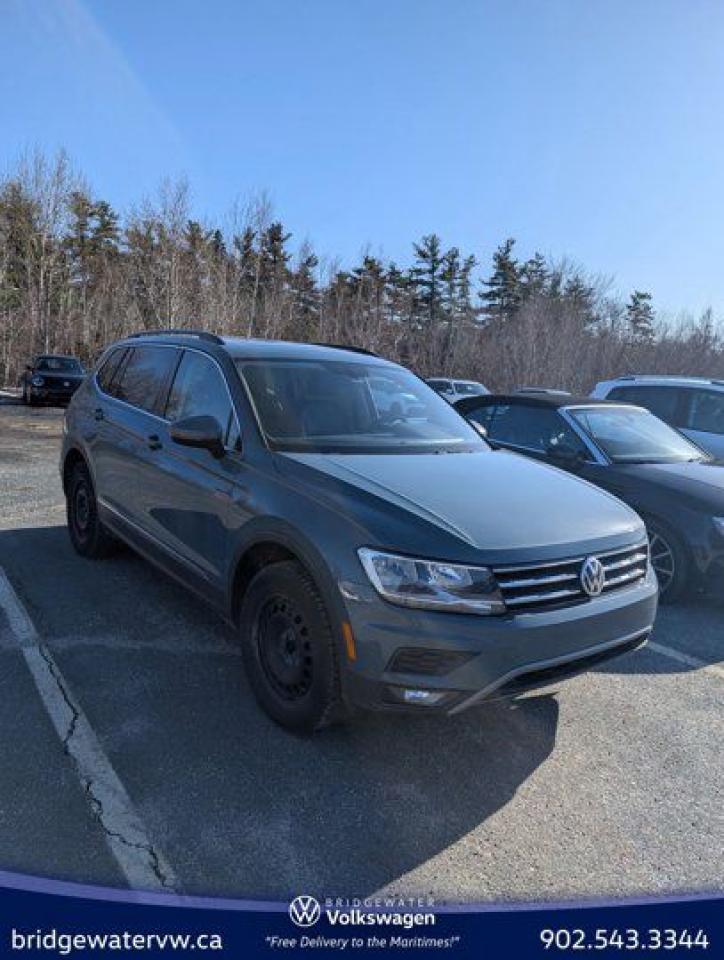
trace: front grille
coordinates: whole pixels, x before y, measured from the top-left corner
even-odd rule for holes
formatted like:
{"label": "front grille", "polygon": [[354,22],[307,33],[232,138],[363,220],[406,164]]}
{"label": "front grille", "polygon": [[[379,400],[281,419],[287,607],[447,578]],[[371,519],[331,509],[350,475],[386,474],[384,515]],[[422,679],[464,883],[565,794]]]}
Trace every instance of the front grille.
{"label": "front grille", "polygon": [[399,648],[394,654],[386,669],[390,672],[440,676],[445,675],[468,660],[473,655],[463,651],[454,651],[424,648]]}
{"label": "front grille", "polygon": [[[578,557],[573,559],[537,564],[497,567],[494,572],[507,608],[514,612],[526,610],[566,605],[588,601],[591,597],[584,591],[581,581],[581,571],[587,557]],[[648,543],[644,541],[634,546],[611,552],[588,555],[597,558],[604,567],[605,575],[603,593],[631,585],[645,576],[648,562]]]}

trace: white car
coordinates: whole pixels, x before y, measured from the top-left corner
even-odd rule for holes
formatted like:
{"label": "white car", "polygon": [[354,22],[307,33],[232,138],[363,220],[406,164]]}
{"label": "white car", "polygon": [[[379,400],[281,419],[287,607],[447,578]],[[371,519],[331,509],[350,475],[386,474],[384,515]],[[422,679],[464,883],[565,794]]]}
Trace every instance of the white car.
{"label": "white car", "polygon": [[677,429],[708,452],[718,459],[724,459],[724,380],[667,376],[626,376],[596,384],[591,396],[599,398],[620,401],[645,407],[661,419]]}
{"label": "white car", "polygon": [[469,396],[486,395],[491,393],[484,385],[476,381],[458,380],[447,378],[432,378],[425,381],[431,387],[445,399],[452,404],[459,400]]}

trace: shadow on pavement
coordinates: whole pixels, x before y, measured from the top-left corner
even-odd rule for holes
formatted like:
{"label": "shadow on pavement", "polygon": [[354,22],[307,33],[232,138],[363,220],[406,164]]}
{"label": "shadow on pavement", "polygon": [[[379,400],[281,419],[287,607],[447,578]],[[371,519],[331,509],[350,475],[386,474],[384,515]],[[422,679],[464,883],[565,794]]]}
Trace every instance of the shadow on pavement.
{"label": "shadow on pavement", "polygon": [[[128,552],[106,563],[90,563],[73,555],[63,526],[0,532],[0,560],[48,642],[63,673],[157,843],[174,866],[186,892],[283,897],[303,892],[368,894],[395,881],[457,842],[499,811],[551,753],[555,745],[559,708],[552,695],[532,696],[511,703],[497,702],[452,718],[438,716],[362,715],[351,723],[308,739],[292,736],[273,724],[255,703],[229,630],[186,592]],[[73,630],[84,638],[82,643],[56,645],[53,640]],[[174,649],[174,638],[192,635],[196,644]],[[496,850],[480,847],[480,872]],[[140,642],[112,644],[114,637],[138,636]]]}

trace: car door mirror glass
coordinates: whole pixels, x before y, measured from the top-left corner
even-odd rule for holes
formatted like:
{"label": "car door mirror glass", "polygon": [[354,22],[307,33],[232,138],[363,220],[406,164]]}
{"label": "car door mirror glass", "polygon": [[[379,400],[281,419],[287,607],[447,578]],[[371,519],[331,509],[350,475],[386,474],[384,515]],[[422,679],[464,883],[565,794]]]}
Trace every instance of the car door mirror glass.
{"label": "car door mirror glass", "polygon": [[206,415],[200,415],[183,418],[175,421],[171,424],[169,432],[172,440],[179,445],[208,450],[214,457],[219,458],[224,456],[225,450],[223,442],[221,426],[214,417]]}

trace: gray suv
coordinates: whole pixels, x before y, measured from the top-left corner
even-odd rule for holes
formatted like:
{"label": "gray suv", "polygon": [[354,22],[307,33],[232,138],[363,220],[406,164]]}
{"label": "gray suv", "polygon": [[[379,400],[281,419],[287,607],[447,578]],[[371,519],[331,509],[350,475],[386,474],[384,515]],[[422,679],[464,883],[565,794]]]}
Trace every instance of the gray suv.
{"label": "gray suv", "polygon": [[[480,702],[550,683],[645,643],[654,619],[658,597],[643,524],[635,513],[613,497],[576,478],[508,452],[493,451],[478,432],[419,378],[400,366],[352,348],[225,338],[202,332],[174,331],[132,336],[110,347],[75,395],[68,410],[60,465],[72,543],[81,556],[100,557],[120,539],[211,603],[236,629],[257,701],[276,721],[293,730],[314,731],[355,708],[456,713]],[[397,408],[389,403],[390,384],[407,400]]]}

